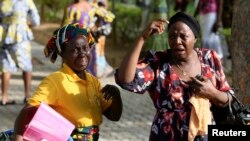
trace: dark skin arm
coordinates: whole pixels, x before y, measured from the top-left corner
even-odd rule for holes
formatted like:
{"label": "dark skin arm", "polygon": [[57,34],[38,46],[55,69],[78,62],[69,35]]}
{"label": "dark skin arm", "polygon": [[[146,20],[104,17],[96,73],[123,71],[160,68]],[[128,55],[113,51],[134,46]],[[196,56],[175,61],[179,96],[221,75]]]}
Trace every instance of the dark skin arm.
{"label": "dark skin arm", "polygon": [[37,110],[37,107],[36,107],[29,105],[25,105],[23,109],[20,112],[15,121],[14,128],[14,136],[13,141],[23,141],[23,137],[22,136],[25,130],[25,126],[30,122],[34,115]]}
{"label": "dark skin arm", "polygon": [[128,52],[123,60],[120,65],[118,73],[118,81],[122,83],[130,83],[134,78],[136,70],[136,66],[140,56],[141,51],[146,40],[155,34],[161,34],[164,32],[166,24],[168,24],[168,21],[160,19],[154,21],[144,29],[144,30],[138,38],[136,42],[135,43],[134,48],[133,46],[129,52],[128,50]]}
{"label": "dark skin arm", "polygon": [[104,95],[104,99],[107,100],[112,99],[112,102],[109,108],[105,110],[103,114],[105,115],[105,117],[112,121],[119,121],[120,117],[121,117],[123,105],[122,102],[119,89],[116,86],[107,84],[102,90],[102,91]]}
{"label": "dark skin arm", "polygon": [[[102,90],[105,99],[107,100],[112,99],[112,102],[109,108],[105,110],[103,114],[110,120],[113,121],[117,121],[120,119],[122,112],[122,101],[120,96],[120,92],[118,88],[116,86],[112,85],[106,85]],[[25,130],[25,126],[28,125],[38,108],[30,105],[26,105],[21,111],[17,117],[15,121],[14,128],[14,136],[13,141],[23,141],[23,137],[22,137]]]}
{"label": "dark skin arm", "polygon": [[229,93],[229,95],[225,92],[223,92],[215,88],[211,81],[209,79],[205,78],[202,76],[198,76],[194,77],[191,77],[192,81],[188,82],[192,91],[196,94],[202,97],[205,97],[209,99],[215,105],[219,107],[224,107],[228,105],[229,99],[231,102],[232,98],[232,97]]}

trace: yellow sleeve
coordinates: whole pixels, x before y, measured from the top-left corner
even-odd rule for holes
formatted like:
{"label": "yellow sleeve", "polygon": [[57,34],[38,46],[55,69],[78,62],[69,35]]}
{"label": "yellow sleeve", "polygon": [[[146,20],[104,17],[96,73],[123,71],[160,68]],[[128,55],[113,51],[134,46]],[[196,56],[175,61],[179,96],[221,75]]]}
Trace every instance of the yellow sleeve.
{"label": "yellow sleeve", "polygon": [[31,97],[28,102],[30,105],[35,106],[40,105],[41,102],[44,102],[50,105],[55,105],[55,102],[56,104],[58,99],[57,92],[58,94],[56,83],[55,83],[48,77],[44,79],[38,86],[34,93]]}
{"label": "yellow sleeve", "polygon": [[109,22],[109,23],[113,22],[114,18],[115,20],[115,15],[110,11],[104,8],[105,7],[100,7],[96,5],[94,5],[95,9],[95,14],[104,19],[105,22]]}
{"label": "yellow sleeve", "polygon": [[96,89],[97,87],[98,95],[100,101],[102,112],[103,112],[111,105],[112,101],[113,100],[110,100],[106,101],[103,96],[103,93],[101,91],[102,87],[100,81],[96,78],[92,77],[94,81],[93,80],[93,84],[94,82]]}
{"label": "yellow sleeve", "polygon": [[6,14],[10,14],[8,13],[12,12],[13,8],[13,2],[10,0],[2,0],[1,5],[0,3],[0,7],[1,13],[5,15]]}

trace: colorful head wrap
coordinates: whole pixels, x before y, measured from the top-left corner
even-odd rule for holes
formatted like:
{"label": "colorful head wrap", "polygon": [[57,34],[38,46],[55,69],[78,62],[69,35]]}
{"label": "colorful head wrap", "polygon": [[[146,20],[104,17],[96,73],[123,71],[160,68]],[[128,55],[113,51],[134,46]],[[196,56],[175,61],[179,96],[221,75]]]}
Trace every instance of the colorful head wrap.
{"label": "colorful head wrap", "polygon": [[86,37],[88,41],[89,47],[92,48],[95,44],[94,38],[93,38],[91,33],[86,28],[82,28],[84,27],[80,24],[76,23],[74,24],[70,24],[66,25],[61,28],[57,30],[53,33],[53,37],[49,40],[44,50],[44,53],[46,57],[50,59],[53,64],[56,60],[58,54],[59,55],[61,56],[62,48],[64,45],[64,43],[68,42],[72,39],[73,39],[78,35],[82,35]]}
{"label": "colorful head wrap", "polygon": [[191,29],[195,36],[196,37],[198,37],[200,30],[200,26],[198,22],[194,17],[183,12],[177,12],[175,15],[170,18],[168,26],[168,30],[169,30],[171,26],[175,23],[179,21],[183,22],[187,25],[188,25],[190,29]]}

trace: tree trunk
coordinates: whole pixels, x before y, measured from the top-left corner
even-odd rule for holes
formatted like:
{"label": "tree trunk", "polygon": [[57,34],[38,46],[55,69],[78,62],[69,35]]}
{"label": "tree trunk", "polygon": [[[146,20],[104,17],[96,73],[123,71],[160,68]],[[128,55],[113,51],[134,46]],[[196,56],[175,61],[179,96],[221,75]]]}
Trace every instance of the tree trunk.
{"label": "tree trunk", "polygon": [[250,1],[248,0],[234,0],[233,20],[232,23],[232,63],[233,73],[232,71],[233,77],[233,86],[239,91],[235,94],[242,100],[242,102],[247,105],[250,105],[250,27],[250,10],[249,5],[250,7]]}

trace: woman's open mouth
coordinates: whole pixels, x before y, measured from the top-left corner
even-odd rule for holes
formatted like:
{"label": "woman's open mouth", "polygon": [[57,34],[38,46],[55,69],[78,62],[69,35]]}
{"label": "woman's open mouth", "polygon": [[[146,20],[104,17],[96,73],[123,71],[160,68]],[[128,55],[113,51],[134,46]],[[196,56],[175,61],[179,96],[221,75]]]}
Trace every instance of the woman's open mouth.
{"label": "woman's open mouth", "polygon": [[183,48],[176,48],[172,50],[176,53],[174,54],[184,54],[185,53],[185,49]]}

